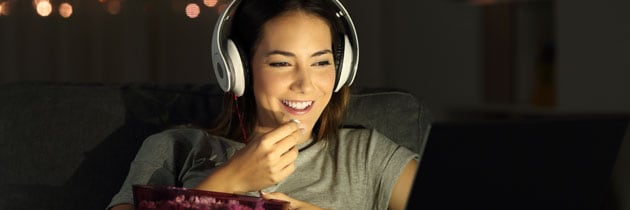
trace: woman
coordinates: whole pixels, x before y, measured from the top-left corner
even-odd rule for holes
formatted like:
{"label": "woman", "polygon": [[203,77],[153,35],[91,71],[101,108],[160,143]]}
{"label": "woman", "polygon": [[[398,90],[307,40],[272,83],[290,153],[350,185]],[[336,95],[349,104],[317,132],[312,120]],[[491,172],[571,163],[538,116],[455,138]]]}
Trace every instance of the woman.
{"label": "woman", "polygon": [[292,209],[404,209],[407,198],[417,166],[417,155],[393,142],[375,131],[358,129],[339,129],[348,98],[349,92],[347,84],[335,92],[339,60],[336,45],[341,41],[338,35],[342,27],[337,19],[335,5],[329,0],[242,0],[235,13],[230,35],[230,39],[237,43],[245,60],[246,81],[243,96],[234,105],[230,93],[226,98],[226,108],[216,127],[209,132],[196,129],[181,129],[169,130],[149,137],[142,146],[131,166],[130,172],[121,190],[113,199],[110,206],[113,210],[132,209],[131,184],[172,185],[214,191],[255,195],[260,191],[264,198],[290,201]]}

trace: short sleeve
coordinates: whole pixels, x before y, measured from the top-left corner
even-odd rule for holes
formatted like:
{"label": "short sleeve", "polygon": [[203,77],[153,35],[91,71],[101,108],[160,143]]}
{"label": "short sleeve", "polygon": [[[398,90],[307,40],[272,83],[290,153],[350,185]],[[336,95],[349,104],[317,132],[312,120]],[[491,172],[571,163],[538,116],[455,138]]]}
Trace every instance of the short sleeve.
{"label": "short sleeve", "polygon": [[377,131],[373,130],[372,129],[368,148],[367,163],[368,173],[373,184],[376,195],[375,209],[387,209],[393,189],[404,167],[413,159],[418,159],[418,155],[407,148],[399,145],[394,142]]}

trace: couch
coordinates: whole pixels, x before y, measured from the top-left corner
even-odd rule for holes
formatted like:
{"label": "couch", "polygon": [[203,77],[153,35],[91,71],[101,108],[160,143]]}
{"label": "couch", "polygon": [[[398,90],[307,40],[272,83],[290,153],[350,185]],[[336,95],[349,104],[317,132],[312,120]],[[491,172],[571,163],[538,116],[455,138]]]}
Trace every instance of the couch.
{"label": "couch", "polygon": [[[151,134],[176,126],[187,126],[208,127],[220,111],[222,93],[215,84],[122,84],[23,82],[0,85],[0,193],[0,209],[104,209],[121,185],[128,171],[130,163],[144,139]],[[423,102],[408,92],[392,89],[354,88],[344,126],[374,128],[400,144],[422,155],[431,124],[431,118]]]}

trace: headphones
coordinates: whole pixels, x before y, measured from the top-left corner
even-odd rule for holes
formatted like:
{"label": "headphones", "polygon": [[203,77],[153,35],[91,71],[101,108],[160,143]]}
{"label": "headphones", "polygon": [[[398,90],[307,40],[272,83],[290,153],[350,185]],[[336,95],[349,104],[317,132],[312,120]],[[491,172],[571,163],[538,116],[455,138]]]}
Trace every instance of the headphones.
{"label": "headphones", "polygon": [[[244,94],[246,81],[248,61],[244,53],[239,50],[238,44],[229,38],[229,33],[234,13],[241,0],[233,0],[222,13],[217,20],[214,30],[212,40],[212,59],[215,75],[222,90],[226,92],[231,92],[237,96],[241,96]],[[335,6],[335,14],[341,27],[340,32],[333,32],[333,34],[340,33],[338,37],[333,37],[333,50],[335,61],[336,79],[334,89],[335,93],[344,85],[351,85],[356,75],[359,57],[359,48],[356,30],[348,12],[338,0],[331,0]]]}

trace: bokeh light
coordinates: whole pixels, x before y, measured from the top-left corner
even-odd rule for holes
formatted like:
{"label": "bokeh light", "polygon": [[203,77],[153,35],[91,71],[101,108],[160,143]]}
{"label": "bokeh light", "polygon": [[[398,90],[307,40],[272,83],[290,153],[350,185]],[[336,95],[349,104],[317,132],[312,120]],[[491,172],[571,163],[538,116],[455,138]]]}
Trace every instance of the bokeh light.
{"label": "bokeh light", "polygon": [[64,18],[68,18],[72,15],[73,11],[73,9],[72,5],[66,2],[62,3],[61,3],[59,7],[59,14]]}
{"label": "bokeh light", "polygon": [[185,8],[185,12],[188,17],[192,19],[198,17],[199,13],[200,13],[200,9],[198,5],[194,3],[189,3]]}
{"label": "bokeh light", "polygon": [[112,15],[116,15],[120,12],[121,8],[121,4],[120,0],[110,0],[108,1],[107,2],[107,11]]}
{"label": "bokeh light", "polygon": [[8,4],[5,2],[0,2],[0,16],[7,15],[8,15]]}
{"label": "bokeh light", "polygon": [[43,1],[37,1],[36,4],[36,10],[39,15],[43,17],[46,17],[50,15],[53,9],[51,4],[50,2],[46,0],[41,0]]}
{"label": "bokeh light", "polygon": [[218,0],[203,0],[204,5],[208,7],[212,7],[216,6],[216,5],[218,2]]}

